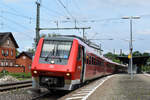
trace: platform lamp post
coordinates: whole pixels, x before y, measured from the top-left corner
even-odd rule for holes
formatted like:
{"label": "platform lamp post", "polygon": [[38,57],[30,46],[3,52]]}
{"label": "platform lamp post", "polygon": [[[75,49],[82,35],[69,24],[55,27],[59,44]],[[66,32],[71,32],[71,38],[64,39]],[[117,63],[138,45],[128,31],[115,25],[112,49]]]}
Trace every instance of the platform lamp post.
{"label": "platform lamp post", "polygon": [[130,71],[131,75],[131,79],[133,79],[133,67],[132,69],[133,62],[132,51],[133,49],[132,40],[133,42],[132,37],[132,20],[135,19],[140,19],[140,17],[138,16],[124,16],[126,17],[122,17],[122,19],[129,19],[130,21],[130,43],[129,47],[130,53],[128,57],[130,60],[131,73]]}

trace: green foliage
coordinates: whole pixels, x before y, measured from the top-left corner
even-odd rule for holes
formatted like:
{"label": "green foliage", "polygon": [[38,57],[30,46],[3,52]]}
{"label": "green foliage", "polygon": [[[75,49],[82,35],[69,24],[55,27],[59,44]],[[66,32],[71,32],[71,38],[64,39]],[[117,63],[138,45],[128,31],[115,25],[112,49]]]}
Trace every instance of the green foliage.
{"label": "green foliage", "polygon": [[[21,78],[25,79],[23,78],[31,78],[31,73],[12,73],[6,72],[5,75],[9,75],[19,79]],[[3,72],[0,72],[0,77],[4,76]]]}
{"label": "green foliage", "polygon": [[26,51],[33,53],[34,55],[35,49],[34,48],[30,48]]}
{"label": "green foliage", "polygon": [[20,53],[16,48],[16,55],[17,57]]}
{"label": "green foliage", "polygon": [[141,69],[143,72],[150,72],[150,66],[142,66]]}
{"label": "green foliage", "polygon": [[31,73],[10,73],[8,74],[14,77],[19,78],[23,77],[26,78],[30,78],[31,77]]}
{"label": "green foliage", "polygon": [[136,52],[133,52],[133,56],[143,56],[143,54],[138,51],[134,51]]}
{"label": "green foliage", "polygon": [[[110,59],[115,62],[120,63],[120,60],[116,58],[119,56],[120,56],[120,55],[114,54],[110,52],[107,53],[103,55],[105,56],[105,57],[109,59]],[[145,52],[143,53],[138,52],[140,51],[135,51],[134,53],[133,51],[133,56],[150,56],[150,54]],[[123,54],[121,54],[121,56],[126,56],[127,58],[127,55]],[[150,62],[150,58],[149,58],[147,62]]]}
{"label": "green foliage", "polygon": [[110,52],[106,53],[108,54],[104,54],[105,57],[109,59],[110,59],[115,62],[120,63],[120,60],[116,58],[120,55],[114,54],[113,54]]}
{"label": "green foliage", "polygon": [[150,56],[150,54],[146,52],[145,52],[141,55],[146,56]]}

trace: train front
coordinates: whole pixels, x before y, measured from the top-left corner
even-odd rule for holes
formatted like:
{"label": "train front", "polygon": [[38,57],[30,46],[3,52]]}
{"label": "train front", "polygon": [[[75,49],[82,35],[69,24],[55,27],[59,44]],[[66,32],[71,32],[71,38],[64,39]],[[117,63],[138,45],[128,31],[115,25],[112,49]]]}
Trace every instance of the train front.
{"label": "train front", "polygon": [[31,69],[31,71],[34,81],[34,83],[33,83],[35,86],[44,87],[50,90],[71,90],[73,89],[73,85],[72,80],[74,80],[73,75],[74,71],[75,73],[75,68],[78,49],[78,45],[77,41],[69,38],[46,38],[48,39],[41,38],[38,44],[37,48],[33,61]]}

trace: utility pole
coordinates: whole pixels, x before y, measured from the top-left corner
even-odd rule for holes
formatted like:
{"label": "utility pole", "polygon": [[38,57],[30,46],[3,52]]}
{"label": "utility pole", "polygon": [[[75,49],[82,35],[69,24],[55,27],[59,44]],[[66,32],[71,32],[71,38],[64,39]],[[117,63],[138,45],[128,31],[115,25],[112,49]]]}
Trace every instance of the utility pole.
{"label": "utility pole", "polygon": [[140,17],[138,16],[125,16],[127,17],[122,17],[122,19],[129,19],[130,21],[130,43],[129,48],[130,52],[129,57],[130,58],[129,65],[130,63],[131,73],[130,71],[131,75],[131,79],[133,79],[133,67],[132,69],[133,65],[133,56],[132,58],[133,54],[132,56],[133,47],[132,40],[133,42],[132,35],[132,20],[135,19],[140,19]]}
{"label": "utility pole", "polygon": [[113,49],[113,54],[115,54],[115,49]]}
{"label": "utility pole", "polygon": [[122,56],[122,49],[120,49],[120,56]]}
{"label": "utility pole", "polygon": [[37,9],[36,22],[36,40],[35,38],[36,45],[36,47],[40,38],[40,4],[37,0],[36,5],[37,3]]}
{"label": "utility pole", "polygon": [[83,40],[85,37],[85,28],[83,28]]}

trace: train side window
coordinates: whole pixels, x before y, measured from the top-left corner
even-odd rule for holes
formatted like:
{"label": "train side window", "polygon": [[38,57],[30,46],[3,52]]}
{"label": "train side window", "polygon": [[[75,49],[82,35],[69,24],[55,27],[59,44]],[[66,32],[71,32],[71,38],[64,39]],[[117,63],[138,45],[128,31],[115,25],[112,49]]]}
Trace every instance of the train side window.
{"label": "train side window", "polygon": [[96,58],[94,58],[94,63],[96,66]]}
{"label": "train side window", "polygon": [[104,66],[104,62],[102,60],[101,65],[102,66]]}
{"label": "train side window", "polygon": [[89,64],[89,56],[87,56],[86,59],[86,64]]}
{"label": "train side window", "polygon": [[92,57],[92,64],[94,64],[94,57]]}
{"label": "train side window", "polygon": [[79,46],[78,49],[78,55],[77,59],[80,60],[81,58],[81,46]]}
{"label": "train side window", "polygon": [[98,59],[96,59],[96,65],[98,65]]}
{"label": "train side window", "polygon": [[89,64],[91,64],[91,56],[89,56]]}
{"label": "train side window", "polygon": [[99,65],[101,66],[101,61],[99,61]]}

